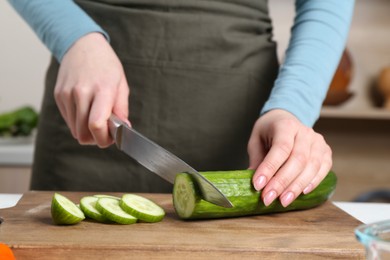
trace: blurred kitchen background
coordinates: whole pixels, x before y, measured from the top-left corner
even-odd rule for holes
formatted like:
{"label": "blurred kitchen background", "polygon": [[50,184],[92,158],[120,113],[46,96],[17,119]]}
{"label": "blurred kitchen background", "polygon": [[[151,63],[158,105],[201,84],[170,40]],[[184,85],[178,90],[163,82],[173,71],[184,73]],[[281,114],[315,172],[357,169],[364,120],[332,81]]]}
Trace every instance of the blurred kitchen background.
{"label": "blurred kitchen background", "polygon": [[[321,132],[333,149],[334,169],[338,176],[339,182],[333,200],[350,201],[367,192],[378,190],[390,190],[390,108],[384,108],[385,95],[379,91],[378,79],[382,70],[390,65],[390,0],[357,0],[352,25],[347,44],[347,51],[339,68],[337,78],[333,83],[319,120],[315,126],[316,131]],[[28,26],[15,12],[6,1],[0,1],[0,31],[2,32],[0,54],[0,114],[28,104],[39,111],[43,88],[45,72],[50,59],[50,54]],[[28,138],[11,141],[0,139],[0,193],[23,193],[29,189],[30,173],[33,154],[33,140]],[[294,14],[294,0],[269,0],[274,26],[275,39],[278,43],[278,52],[281,61],[285,51]],[[390,75],[387,75],[387,84],[389,84]]]}

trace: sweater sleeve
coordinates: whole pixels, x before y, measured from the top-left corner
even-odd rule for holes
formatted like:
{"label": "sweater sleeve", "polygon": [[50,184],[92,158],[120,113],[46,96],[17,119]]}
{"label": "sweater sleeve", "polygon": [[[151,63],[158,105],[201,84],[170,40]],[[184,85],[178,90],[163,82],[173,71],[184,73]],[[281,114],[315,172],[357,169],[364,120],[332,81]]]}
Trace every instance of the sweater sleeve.
{"label": "sweater sleeve", "polygon": [[100,32],[108,39],[108,34],[98,25],[72,0],[59,0],[8,0],[9,2],[14,8],[36,33],[41,40],[49,49],[59,62],[60,62],[67,51],[78,39],[87,34],[93,32]]}
{"label": "sweater sleeve", "polygon": [[346,41],[353,13],[354,5],[354,0],[296,0],[296,14],[294,23],[291,32],[291,36],[285,56],[285,61],[281,66],[270,97],[262,109],[261,114],[273,109],[283,109],[288,111],[295,115],[302,123],[308,126],[313,126],[319,116],[321,107],[345,46]]}

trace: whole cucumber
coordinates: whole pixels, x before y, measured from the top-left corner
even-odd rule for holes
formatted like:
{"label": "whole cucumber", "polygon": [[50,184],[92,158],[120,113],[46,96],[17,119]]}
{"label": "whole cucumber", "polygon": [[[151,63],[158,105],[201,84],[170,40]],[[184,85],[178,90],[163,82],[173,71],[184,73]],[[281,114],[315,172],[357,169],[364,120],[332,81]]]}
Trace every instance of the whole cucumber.
{"label": "whole cucumber", "polygon": [[277,199],[270,205],[267,208],[261,200],[261,192],[255,190],[252,183],[252,179],[254,172],[253,170],[239,170],[235,171],[227,171],[199,172],[211,182],[235,205],[231,208],[226,208],[212,204],[202,199],[201,193],[196,183],[190,175],[186,173],[181,173],[176,176],[173,189],[173,202],[176,212],[181,219],[206,219],[217,218],[234,217],[250,215],[256,215],[307,209],[315,207],[325,202],[333,193],[336,186],[337,178],[334,172],[330,171],[322,182],[313,191],[308,194],[300,194],[288,207],[283,207]]}

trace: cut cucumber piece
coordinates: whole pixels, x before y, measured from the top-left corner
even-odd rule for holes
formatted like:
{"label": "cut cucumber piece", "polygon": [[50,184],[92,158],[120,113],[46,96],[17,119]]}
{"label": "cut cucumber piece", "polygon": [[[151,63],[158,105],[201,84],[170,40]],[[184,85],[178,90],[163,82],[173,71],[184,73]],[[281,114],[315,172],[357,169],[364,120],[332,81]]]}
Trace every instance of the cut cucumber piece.
{"label": "cut cucumber piece", "polygon": [[323,181],[313,191],[308,194],[302,194],[295,199],[289,206],[283,207],[279,200],[275,200],[270,206],[265,206],[260,197],[261,192],[255,190],[252,183],[252,179],[254,172],[253,170],[243,170],[239,171],[199,172],[211,182],[235,205],[231,208],[226,208],[215,205],[202,199],[201,192],[196,183],[190,175],[186,173],[181,173],[176,176],[173,189],[173,202],[176,212],[181,219],[203,219],[233,217],[264,214],[307,209],[315,207],[326,201],[333,193],[335,189],[337,181],[337,177],[333,172],[329,172]]}
{"label": "cut cucumber piece", "polygon": [[97,194],[93,195],[94,197],[101,198],[111,198],[119,200],[122,198],[119,197],[110,195],[100,194]]}
{"label": "cut cucumber piece", "polygon": [[86,216],[97,221],[102,222],[109,222],[109,220],[100,213],[96,208],[96,204],[99,199],[98,197],[94,196],[84,196],[80,201],[80,207]]}
{"label": "cut cucumber piece", "polygon": [[183,173],[176,176],[174,184],[173,195],[173,202],[176,212],[180,218],[186,219],[191,217],[195,211],[196,205],[203,198],[199,195],[201,194],[196,185],[189,174]]}
{"label": "cut cucumber piece", "polygon": [[96,203],[96,209],[106,218],[114,222],[121,224],[132,224],[137,222],[137,218],[127,213],[121,208],[119,204],[119,200],[115,199],[116,198],[100,197]]}
{"label": "cut cucumber piece", "polygon": [[132,194],[124,194],[120,202],[120,207],[126,212],[143,221],[148,222],[158,222],[162,220],[165,216],[165,212],[162,208],[152,201],[144,197]]}
{"label": "cut cucumber piece", "polygon": [[85,215],[84,214],[78,206],[66,197],[60,194],[56,193],[55,193],[52,199],[51,208],[51,215],[53,220],[55,224],[62,225],[67,225],[76,224],[85,219]]}

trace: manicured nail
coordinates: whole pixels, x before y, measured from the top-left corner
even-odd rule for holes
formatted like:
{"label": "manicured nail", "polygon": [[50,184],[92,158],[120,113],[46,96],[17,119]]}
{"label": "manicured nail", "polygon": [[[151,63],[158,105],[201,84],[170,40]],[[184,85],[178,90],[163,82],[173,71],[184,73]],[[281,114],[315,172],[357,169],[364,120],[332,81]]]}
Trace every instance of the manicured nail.
{"label": "manicured nail", "polygon": [[286,193],[286,194],[282,196],[280,200],[283,207],[287,207],[292,202],[294,198],[294,194],[291,192],[290,192]]}
{"label": "manicured nail", "polygon": [[255,189],[258,191],[259,191],[264,188],[264,187],[266,183],[266,177],[262,175],[261,176],[257,178],[254,184]]}
{"label": "manicured nail", "polygon": [[265,206],[268,206],[276,199],[277,195],[275,191],[273,190],[272,190],[266,194],[264,198],[264,202]]}
{"label": "manicured nail", "polygon": [[306,194],[310,193],[313,189],[313,184],[310,183],[303,191],[304,194]]}

